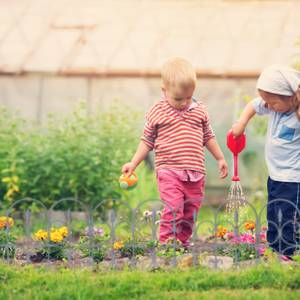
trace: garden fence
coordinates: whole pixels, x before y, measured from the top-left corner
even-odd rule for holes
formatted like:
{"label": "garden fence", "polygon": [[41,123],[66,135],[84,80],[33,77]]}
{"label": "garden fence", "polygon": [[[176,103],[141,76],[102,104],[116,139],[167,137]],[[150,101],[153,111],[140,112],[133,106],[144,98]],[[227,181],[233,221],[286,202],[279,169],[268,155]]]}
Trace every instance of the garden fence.
{"label": "garden fence", "polygon": [[[51,264],[62,263],[72,266],[103,266],[107,269],[119,269],[125,267],[147,269],[154,269],[162,267],[189,266],[206,266],[214,268],[225,268],[246,263],[257,264],[263,261],[267,255],[272,255],[267,240],[266,214],[267,203],[259,208],[245,200],[245,206],[233,212],[226,212],[226,202],[214,208],[204,201],[198,216],[195,210],[191,220],[178,220],[178,211],[172,211],[173,216],[171,238],[166,244],[159,244],[159,228],[161,222],[162,204],[160,200],[141,201],[137,207],[131,207],[127,202],[114,199],[102,200],[96,207],[89,207],[78,199],[72,198],[58,200],[50,207],[45,207],[41,201],[27,198],[14,202],[10,207],[2,208],[2,214],[0,218],[0,255],[2,260],[9,263],[53,265]],[[297,250],[299,246],[299,221],[300,211],[293,202],[283,199],[276,199],[268,204],[278,208],[276,215],[278,223],[269,223],[269,230],[276,230],[276,237],[272,243],[276,245],[280,252]],[[177,237],[181,230],[191,230],[190,246],[183,247]],[[293,216],[286,216],[277,204],[281,204],[293,206],[294,212]],[[63,203],[73,208],[62,211],[56,209]],[[293,236],[286,240],[285,233],[293,228]]]}

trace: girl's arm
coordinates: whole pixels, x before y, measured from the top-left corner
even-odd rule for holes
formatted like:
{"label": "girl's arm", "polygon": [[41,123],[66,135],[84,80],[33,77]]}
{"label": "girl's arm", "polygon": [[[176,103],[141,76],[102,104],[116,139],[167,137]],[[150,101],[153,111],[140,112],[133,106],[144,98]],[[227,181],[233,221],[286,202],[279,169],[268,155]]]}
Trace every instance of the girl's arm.
{"label": "girl's arm", "polygon": [[205,146],[214,157],[217,161],[221,179],[225,178],[228,174],[228,166],[226,162],[223,154],[215,138],[211,138],[206,142]]}
{"label": "girl's arm", "polygon": [[142,161],[146,158],[147,154],[153,149],[147,145],[146,144],[145,142],[141,141],[139,145],[138,146],[137,150],[131,161],[123,165],[122,169],[122,173],[128,175],[129,177],[132,173],[141,162]]}
{"label": "girl's arm", "polygon": [[232,127],[232,132],[234,136],[238,136],[242,134],[251,118],[256,114],[256,111],[254,110],[253,103],[251,102],[249,102],[244,109],[239,119]]}

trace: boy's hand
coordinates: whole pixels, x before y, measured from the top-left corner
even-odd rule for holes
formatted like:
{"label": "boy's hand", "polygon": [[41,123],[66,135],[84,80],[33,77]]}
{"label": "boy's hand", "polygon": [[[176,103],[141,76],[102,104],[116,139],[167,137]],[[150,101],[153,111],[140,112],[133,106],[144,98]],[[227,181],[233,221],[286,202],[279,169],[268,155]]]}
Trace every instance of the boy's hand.
{"label": "boy's hand", "polygon": [[227,177],[228,173],[228,166],[225,160],[226,159],[222,159],[218,160],[218,166],[220,174],[220,178],[223,179],[226,177]]}
{"label": "boy's hand", "polygon": [[235,123],[232,127],[232,132],[235,137],[236,135],[236,137],[241,135],[245,130],[245,125],[243,123],[239,122]]}
{"label": "boy's hand", "polygon": [[129,176],[133,173],[135,169],[135,165],[131,162],[124,164],[122,168],[122,173],[128,176]]}

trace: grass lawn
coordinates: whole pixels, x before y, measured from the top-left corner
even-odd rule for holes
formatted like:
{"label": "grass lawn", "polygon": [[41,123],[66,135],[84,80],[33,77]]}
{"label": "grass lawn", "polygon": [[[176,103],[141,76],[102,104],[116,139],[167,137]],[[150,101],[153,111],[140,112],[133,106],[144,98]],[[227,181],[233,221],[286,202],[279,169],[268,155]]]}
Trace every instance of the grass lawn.
{"label": "grass lawn", "polygon": [[50,268],[18,267],[0,264],[0,299],[61,299],[65,300],[72,299],[157,299],[262,299],[300,299],[300,270],[299,266],[281,265],[273,263],[273,265],[263,266],[241,270],[236,270],[224,272],[205,269],[190,269],[185,271],[176,269],[165,271],[148,272],[132,271],[110,271],[74,270],[62,268],[58,270]]}

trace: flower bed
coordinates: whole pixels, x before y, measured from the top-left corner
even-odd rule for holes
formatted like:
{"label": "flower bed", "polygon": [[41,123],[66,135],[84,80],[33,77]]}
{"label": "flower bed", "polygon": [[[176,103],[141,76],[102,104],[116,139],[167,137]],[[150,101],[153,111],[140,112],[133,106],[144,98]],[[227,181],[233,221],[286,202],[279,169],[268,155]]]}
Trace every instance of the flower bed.
{"label": "flower bed", "polygon": [[[135,265],[142,269],[150,269],[154,266],[158,267],[174,265],[189,266],[200,264],[204,264],[208,266],[214,266],[213,257],[219,257],[215,260],[221,260],[221,264],[225,263],[231,267],[234,263],[260,258],[267,259],[274,254],[268,248],[266,238],[266,227],[262,227],[260,232],[256,233],[256,224],[250,220],[243,224],[243,232],[237,235],[224,226],[220,225],[216,227],[214,235],[204,239],[194,239],[194,245],[188,249],[183,248],[178,240],[170,239],[167,244],[162,245],[148,236],[139,237],[125,236],[121,237],[112,235],[107,226],[105,228],[100,225],[87,227],[83,230],[76,232],[76,237],[72,237],[72,230],[66,226],[52,227],[48,229],[39,229],[31,235],[31,240],[27,239],[24,246],[16,238],[13,231],[15,221],[9,217],[0,217],[0,256],[4,259],[9,259],[23,264],[38,263],[43,264],[59,262],[66,262],[79,266],[95,264],[99,264],[107,267],[114,266],[118,268],[123,268],[129,265]],[[153,216],[148,210],[143,216],[143,222],[147,223]],[[227,257],[232,259],[231,261],[220,257]],[[155,224],[160,220],[152,219]]]}
{"label": "flower bed", "polygon": [[244,229],[245,231],[238,235],[235,235],[233,231],[228,231],[226,227],[219,225],[216,232],[215,237],[216,238],[221,240],[225,243],[217,248],[217,253],[220,255],[228,256],[232,257],[235,261],[242,261],[252,259],[264,254],[267,247],[266,242],[266,232],[267,228],[263,226],[258,235],[255,231],[255,222],[250,220],[244,223]]}

